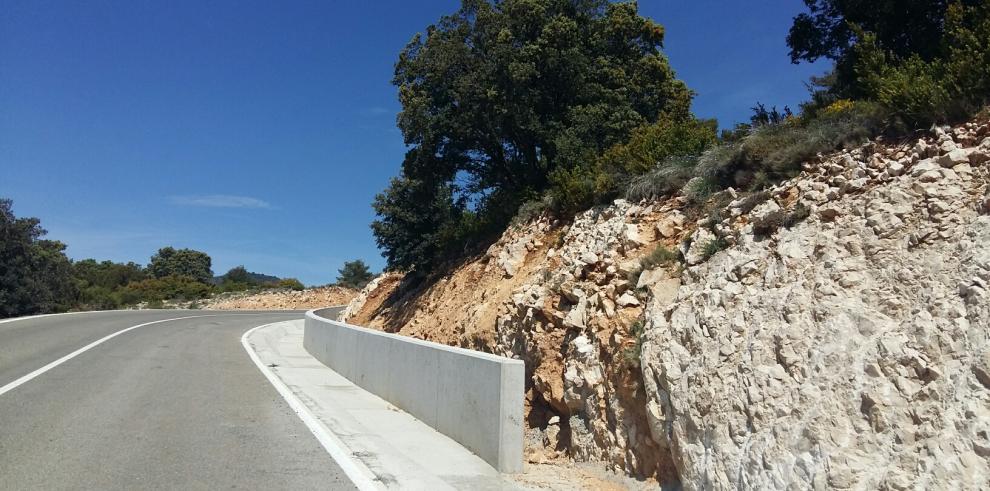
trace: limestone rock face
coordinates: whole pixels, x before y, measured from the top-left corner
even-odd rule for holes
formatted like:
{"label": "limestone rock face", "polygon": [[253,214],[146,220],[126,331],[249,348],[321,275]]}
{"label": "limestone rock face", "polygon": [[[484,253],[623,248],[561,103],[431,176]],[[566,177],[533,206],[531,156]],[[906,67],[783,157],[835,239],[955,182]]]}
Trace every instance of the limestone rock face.
{"label": "limestone rock face", "polygon": [[[782,229],[770,238],[756,240],[747,226],[742,228],[735,246],[687,269],[675,299],[648,304],[642,357],[651,437],[670,452],[686,489],[919,489],[980,489],[990,482],[990,220],[983,202],[989,180],[987,167],[970,167],[975,149],[917,144],[944,154],[851,187],[847,178],[834,201],[810,196],[806,203],[821,210],[790,230]],[[820,173],[809,173],[774,188],[775,194],[795,185],[811,190],[813,183],[835,180],[827,161]],[[689,264],[699,259],[689,250]]]}
{"label": "limestone rock face", "polygon": [[[990,479],[990,137],[990,124],[973,122],[900,145],[873,142],[808,161],[799,175],[755,195],[722,190],[700,210],[682,196],[638,204],[619,200],[560,221],[546,216],[509,230],[484,254],[427,282],[390,274],[373,283],[347,308],[346,319],[357,324],[521,359],[526,363],[526,456],[533,464],[561,459],[601,463],[612,470],[688,489],[982,489]],[[781,226],[767,228],[775,216]]]}

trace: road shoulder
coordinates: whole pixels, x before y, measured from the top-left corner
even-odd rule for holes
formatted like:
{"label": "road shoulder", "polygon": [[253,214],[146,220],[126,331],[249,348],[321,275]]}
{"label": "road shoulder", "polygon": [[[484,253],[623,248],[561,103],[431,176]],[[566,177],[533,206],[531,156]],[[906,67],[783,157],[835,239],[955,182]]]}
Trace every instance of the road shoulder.
{"label": "road shoulder", "polygon": [[[257,358],[256,362],[263,372],[267,371],[274,385],[283,384],[288,393],[283,395],[319,439],[319,432],[325,432],[331,446],[328,450],[342,467],[351,467],[358,480],[370,478],[376,487],[411,489],[512,489],[520,487],[494,470],[491,466],[456,442],[384,400],[362,389],[318,361],[303,349],[303,320],[270,324],[250,331],[244,337],[245,348]],[[351,463],[339,462],[347,458]]]}

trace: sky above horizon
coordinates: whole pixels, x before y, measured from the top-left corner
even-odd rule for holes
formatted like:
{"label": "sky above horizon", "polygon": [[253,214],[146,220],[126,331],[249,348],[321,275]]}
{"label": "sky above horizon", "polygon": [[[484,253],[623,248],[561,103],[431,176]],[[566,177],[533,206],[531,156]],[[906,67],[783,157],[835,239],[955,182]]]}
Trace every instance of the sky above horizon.
{"label": "sky above horizon", "polygon": [[[330,283],[345,260],[361,258],[378,271],[385,265],[368,227],[375,216],[369,202],[398,172],[405,149],[394,119],[400,107],[390,81],[396,56],[413,35],[458,7],[458,0],[354,2],[350,1],[93,1],[5,0],[0,13],[0,197],[13,199],[15,215],[40,217],[51,238],[67,243],[69,257],[145,263],[158,248],[168,245],[192,248],[210,253],[217,275],[239,264],[252,271],[299,279],[309,285]],[[666,26],[665,52],[678,76],[697,92],[693,108],[698,117],[717,118],[724,128],[747,119],[755,102],[794,108],[808,96],[803,82],[828,68],[823,64],[790,64],[784,39],[793,17],[804,9],[801,0],[752,2],[640,0],[640,12]]]}

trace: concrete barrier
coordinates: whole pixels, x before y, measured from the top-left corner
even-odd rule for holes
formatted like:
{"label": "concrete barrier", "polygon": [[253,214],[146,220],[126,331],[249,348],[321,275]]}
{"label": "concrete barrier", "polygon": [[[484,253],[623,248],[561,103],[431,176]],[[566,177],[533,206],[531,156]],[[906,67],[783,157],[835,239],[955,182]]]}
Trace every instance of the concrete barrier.
{"label": "concrete barrier", "polygon": [[523,431],[524,365],[522,361],[350,325],[326,318],[320,314],[331,315],[324,310],[306,312],[304,346],[309,353],[326,365],[364,389],[390,402],[463,445],[501,472],[513,473],[522,471]]}

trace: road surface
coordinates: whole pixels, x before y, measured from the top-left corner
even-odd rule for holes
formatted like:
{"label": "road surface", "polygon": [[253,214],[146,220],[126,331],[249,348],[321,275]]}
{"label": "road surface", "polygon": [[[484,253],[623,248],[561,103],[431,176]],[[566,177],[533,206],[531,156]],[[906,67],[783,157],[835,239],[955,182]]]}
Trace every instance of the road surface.
{"label": "road surface", "polygon": [[[353,489],[353,485],[249,358],[240,341],[242,334],[255,326],[302,317],[302,312],[226,312],[162,310],[158,311],[101,312],[52,316],[0,323],[0,489]],[[133,326],[163,320],[124,332],[82,352],[77,350]],[[75,352],[74,356],[51,368],[52,363]]]}

